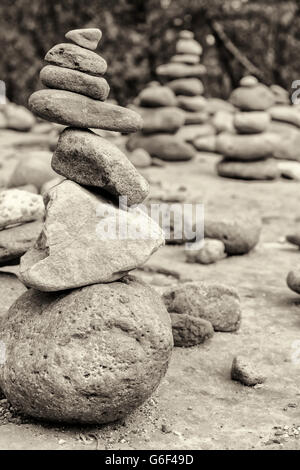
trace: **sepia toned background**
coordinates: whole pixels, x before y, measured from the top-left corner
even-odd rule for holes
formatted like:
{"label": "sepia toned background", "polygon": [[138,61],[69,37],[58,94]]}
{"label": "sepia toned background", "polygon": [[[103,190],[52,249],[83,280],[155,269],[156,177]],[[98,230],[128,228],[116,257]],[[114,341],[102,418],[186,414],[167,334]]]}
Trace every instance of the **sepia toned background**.
{"label": "sepia toned background", "polygon": [[204,49],[203,61],[208,71],[204,81],[207,95],[227,98],[231,90],[236,87],[245,68],[267,84],[276,83],[289,90],[293,80],[300,77],[300,3],[296,0],[285,1],[273,0],[89,0],[0,0],[0,45],[2,53],[0,64],[0,78],[6,82],[8,98],[20,104],[26,103],[27,97],[38,85],[38,74],[42,65],[41,58],[55,43],[64,41],[64,32],[74,28],[99,27],[103,30],[103,38],[99,49],[109,64],[108,79],[112,89],[111,97],[115,98],[122,104],[129,102],[145,84],[155,76],[155,68],[166,61],[173,54],[178,33],[182,29],[191,29]]}

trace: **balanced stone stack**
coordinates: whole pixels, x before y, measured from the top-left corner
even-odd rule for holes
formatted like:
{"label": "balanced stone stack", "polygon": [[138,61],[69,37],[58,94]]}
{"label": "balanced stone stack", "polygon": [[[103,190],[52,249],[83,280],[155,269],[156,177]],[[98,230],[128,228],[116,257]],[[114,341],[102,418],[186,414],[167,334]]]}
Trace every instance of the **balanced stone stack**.
{"label": "balanced stone stack", "polygon": [[279,176],[279,171],[276,161],[272,158],[274,151],[274,134],[269,131],[271,120],[269,110],[274,104],[276,100],[273,92],[266,86],[262,84],[254,77],[250,76],[243,78],[240,83],[240,87],[233,91],[229,101],[239,110],[233,116],[233,133],[227,132],[222,132],[217,138],[217,152],[222,154],[224,158],[217,166],[217,171],[220,176],[247,180],[273,180]]}
{"label": "balanced stone stack", "polygon": [[135,106],[132,108],[142,116],[144,123],[142,131],[129,139],[127,143],[127,148],[132,151],[139,149],[144,149],[153,157],[168,161],[179,161],[190,160],[195,154],[193,147],[186,143],[181,138],[176,136],[176,132],[185,124],[185,112],[177,107],[177,99],[174,92],[166,86],[162,86],[157,82],[151,82],[139,95],[135,101]]}
{"label": "balanced stone stack", "polygon": [[204,86],[200,78],[205,74],[206,70],[205,66],[200,63],[202,52],[202,47],[194,38],[194,33],[190,31],[184,30],[179,35],[179,39],[176,44],[176,55],[173,56],[169,64],[159,66],[157,69],[157,75],[175,94],[177,98],[177,105],[184,111],[185,119],[184,127],[177,131],[176,136],[189,143],[194,144],[199,139],[215,134],[215,129],[209,122],[208,104],[207,99],[203,97],[204,90]]}
{"label": "balanced stone stack", "polygon": [[135,103],[140,108],[136,109],[144,119],[144,125],[143,132],[130,139],[128,143],[129,151],[140,147],[146,150],[154,157],[169,161],[181,161],[193,159],[196,150],[192,145],[196,139],[216,133],[214,127],[207,123],[209,116],[207,110],[207,100],[203,97],[204,87],[200,79],[204,74],[206,70],[200,62],[202,47],[194,38],[194,34],[189,31],[182,31],[176,46],[176,54],[171,59],[169,63],[159,66],[156,71],[162,85],[157,82],[150,83],[148,87],[140,93]]}
{"label": "balanced stone stack", "polygon": [[128,207],[141,203],[148,194],[148,184],[118,148],[90,130],[90,128],[118,131],[124,133],[134,132],[142,127],[142,120],[135,112],[104,102],[109,92],[109,87],[103,75],[107,68],[105,60],[94,52],[101,37],[101,31],[97,29],[82,29],[68,32],[65,37],[73,42],[56,45],[47,53],[45,60],[49,63],[41,72],[42,82],[50,88],[33,93],[29,101],[30,107],[38,116],[70,127],[62,132],[52,160],[53,169],[65,178],[45,195],[46,213],[43,229],[35,245],[21,258],[20,277],[30,289],[17,300],[1,323],[0,339],[6,358],[0,365],[0,386],[11,404],[25,414],[42,419],[72,423],[105,423],[118,420],[145,401],[157,387],[167,368],[173,344],[170,318],[159,296],[145,284],[128,275],[129,271],[143,264],[164,242],[163,232],[145,213],[136,208],[117,207],[114,201],[119,197],[127,197]]}

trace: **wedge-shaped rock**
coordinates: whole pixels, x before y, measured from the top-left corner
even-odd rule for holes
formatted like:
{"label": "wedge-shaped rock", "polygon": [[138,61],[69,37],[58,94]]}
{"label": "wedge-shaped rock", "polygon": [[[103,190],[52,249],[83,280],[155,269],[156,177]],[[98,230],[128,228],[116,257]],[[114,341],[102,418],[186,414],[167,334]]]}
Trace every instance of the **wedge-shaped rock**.
{"label": "wedge-shaped rock", "polygon": [[107,64],[105,60],[96,53],[83,48],[77,45],[67,43],[63,43],[54,46],[53,48],[49,50],[45,57],[45,61],[46,61],[52,64],[77,70],[98,76],[104,75],[107,69]]}
{"label": "wedge-shaped rock", "polygon": [[128,205],[139,204],[146,198],[149,192],[149,186],[146,180],[138,172],[121,150],[112,143],[88,130],[83,130],[68,128],[61,135],[55,152],[52,161],[52,166],[55,171],[61,175],[82,185],[101,187],[116,197],[123,196],[127,196],[128,200]]}
{"label": "wedge-shaped rock", "polygon": [[98,100],[105,101],[109,94],[110,88],[106,80],[102,77],[95,77],[79,71],[62,67],[52,65],[48,65],[41,70],[40,75],[41,80],[44,85],[50,88],[60,89],[82,94]]}
{"label": "wedge-shaped rock", "polygon": [[164,242],[163,233],[156,223],[139,209],[127,211],[118,208],[99,195],[93,193],[81,187],[72,181],[65,180],[49,191],[45,223],[43,231],[34,248],[30,249],[21,259],[20,273],[22,281],[27,285],[42,291],[59,291],[99,283],[112,282],[123,277],[128,272],[143,264]]}
{"label": "wedge-shaped rock", "polygon": [[91,50],[95,50],[97,47],[100,40],[101,40],[102,34],[101,30],[96,28],[89,28],[85,29],[78,29],[69,31],[65,35],[66,39],[68,39],[72,41],[78,45]]}
{"label": "wedge-shaped rock", "polygon": [[82,128],[91,128],[117,131],[126,133],[135,132],[142,128],[143,122],[141,117],[133,111],[113,104],[104,103],[76,93],[62,90],[41,90],[32,94],[29,100],[29,105],[32,111],[44,119],[64,125]]}

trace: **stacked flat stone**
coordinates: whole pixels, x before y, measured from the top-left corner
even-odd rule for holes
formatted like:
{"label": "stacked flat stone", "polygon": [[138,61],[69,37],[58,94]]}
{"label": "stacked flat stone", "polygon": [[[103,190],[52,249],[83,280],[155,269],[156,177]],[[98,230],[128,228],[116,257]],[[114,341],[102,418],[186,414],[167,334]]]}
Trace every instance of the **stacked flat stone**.
{"label": "stacked flat stone", "polygon": [[[129,206],[141,203],[148,194],[148,184],[118,148],[90,130],[90,128],[134,132],[142,127],[142,119],[133,111],[104,102],[109,92],[109,87],[103,75],[107,68],[105,60],[94,52],[101,38],[100,29],[82,29],[68,32],[65,37],[73,42],[55,45],[44,58],[49,64],[41,70],[41,81],[49,88],[34,93],[29,99],[30,107],[37,115],[51,121],[69,126],[62,133],[52,159],[52,168],[65,178],[45,194],[46,214],[43,230],[35,245],[21,258],[20,277],[30,289],[16,301],[1,324],[0,342],[5,347],[6,359],[0,366],[0,386],[12,405],[24,413],[41,419],[73,423],[106,423],[120,419],[146,400],[156,388],[166,371],[173,344],[170,318],[159,296],[149,286],[126,274],[145,262],[165,241],[161,229],[142,211],[117,207],[115,197],[126,197]],[[124,229],[121,237],[116,228]]]}
{"label": "stacked flat stone", "polygon": [[274,136],[269,129],[271,121],[269,110],[275,103],[275,97],[273,92],[266,86],[258,82],[256,78],[251,76],[247,76],[242,79],[240,83],[240,87],[233,91],[229,101],[239,110],[232,116],[233,132],[221,132],[217,138],[217,152],[221,153],[224,158],[217,166],[217,171],[220,176],[247,180],[273,180],[279,176],[279,170],[277,164],[273,158],[274,140]]}

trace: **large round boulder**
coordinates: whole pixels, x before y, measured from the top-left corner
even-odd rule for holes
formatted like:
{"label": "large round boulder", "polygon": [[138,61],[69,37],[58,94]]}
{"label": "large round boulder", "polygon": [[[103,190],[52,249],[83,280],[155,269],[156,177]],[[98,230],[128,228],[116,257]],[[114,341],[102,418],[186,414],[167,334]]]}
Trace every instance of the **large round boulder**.
{"label": "large round boulder", "polygon": [[0,337],[5,353],[5,359],[0,365],[0,387],[13,407],[28,415],[45,420],[69,423],[87,423],[96,424],[112,422],[122,418],[149,398],[166,372],[173,344],[170,318],[158,294],[145,284],[132,277],[126,277],[123,281],[109,284],[100,284],[62,293],[44,293],[32,289],[23,294],[13,305],[3,320]]}

